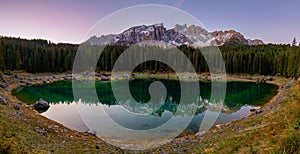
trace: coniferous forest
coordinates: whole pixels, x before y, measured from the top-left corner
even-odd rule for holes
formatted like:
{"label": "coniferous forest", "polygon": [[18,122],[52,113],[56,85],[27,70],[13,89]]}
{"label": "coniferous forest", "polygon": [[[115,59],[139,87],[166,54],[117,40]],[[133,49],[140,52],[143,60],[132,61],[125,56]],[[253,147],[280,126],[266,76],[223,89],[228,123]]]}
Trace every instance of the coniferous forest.
{"label": "coniferous forest", "polygon": [[[74,58],[79,45],[67,44],[56,44],[49,42],[51,41],[36,39],[38,40],[29,40],[17,38],[4,37],[0,37],[0,72],[3,72],[7,70],[24,70],[31,73],[46,72],[63,72],[72,70]],[[300,77],[300,47],[296,46],[267,44],[268,45],[247,46],[249,45],[227,45],[219,47],[224,60],[227,73],[242,73],[268,75],[277,75],[287,77]],[[105,47],[99,59],[97,66],[97,70],[109,71],[113,68],[115,60],[129,47],[113,45]],[[189,58],[197,72],[210,72],[205,61],[204,57],[200,51],[202,49],[185,46],[180,46],[179,49]],[[166,65],[162,63],[153,61],[149,61],[139,65],[135,70],[139,71],[156,70],[154,71],[167,72],[171,69]],[[204,47],[205,49],[213,60],[218,61],[218,59],[214,59],[213,52],[209,52],[209,47]],[[93,52],[97,52],[97,47],[91,47],[91,52],[86,51],[86,54],[96,54]],[[179,65],[186,66],[180,59],[175,59],[173,62]],[[154,52],[160,47],[151,47],[146,49]],[[145,50],[141,47],[136,47],[136,51]],[[87,57],[86,62],[90,61]],[[169,52],[167,48],[165,52]],[[172,58],[172,54],[168,55]]]}

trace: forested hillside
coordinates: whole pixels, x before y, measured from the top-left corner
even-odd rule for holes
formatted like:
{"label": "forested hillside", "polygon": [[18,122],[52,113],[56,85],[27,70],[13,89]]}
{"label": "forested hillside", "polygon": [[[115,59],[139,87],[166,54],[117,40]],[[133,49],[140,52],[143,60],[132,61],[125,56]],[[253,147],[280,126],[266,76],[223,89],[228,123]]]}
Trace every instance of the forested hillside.
{"label": "forested hillside", "polygon": [[25,70],[32,73],[41,72],[63,72],[69,70],[71,70],[73,58],[76,51],[78,47],[77,45],[65,44],[54,44],[45,40],[30,40],[15,38],[2,37],[0,40],[0,71],[9,70]]}
{"label": "forested hillside", "polygon": [[[4,72],[6,70],[24,70],[31,73],[42,72],[62,72],[71,70],[78,45],[66,44],[55,44],[45,40],[29,40],[17,38],[1,37],[0,40],[0,71]],[[287,45],[275,45],[270,44],[266,45],[248,46],[249,45],[232,46],[228,45],[219,47],[224,59],[227,73],[242,73],[268,75],[278,75],[286,77],[298,77],[300,74],[300,47]],[[208,72],[209,70],[202,54],[199,50],[207,51],[207,54],[211,54],[212,60],[217,61],[214,57],[213,52],[209,53],[210,47],[198,49],[181,45],[179,48],[192,62],[197,72]],[[110,71],[114,65],[114,61],[129,47],[123,46],[106,46],[98,61],[97,69],[100,70]],[[164,64],[156,62],[147,62],[142,64],[136,69],[137,71],[154,70],[163,72],[171,70]],[[91,46],[84,57],[86,57],[88,62],[88,55],[96,53],[93,52],[99,52],[98,48]],[[147,47],[147,49],[140,47],[135,47],[135,51],[150,50],[154,52],[160,49],[157,47]],[[185,66],[185,64],[179,60],[174,59],[174,63],[178,65]],[[168,52],[171,52],[171,49],[164,49]]]}

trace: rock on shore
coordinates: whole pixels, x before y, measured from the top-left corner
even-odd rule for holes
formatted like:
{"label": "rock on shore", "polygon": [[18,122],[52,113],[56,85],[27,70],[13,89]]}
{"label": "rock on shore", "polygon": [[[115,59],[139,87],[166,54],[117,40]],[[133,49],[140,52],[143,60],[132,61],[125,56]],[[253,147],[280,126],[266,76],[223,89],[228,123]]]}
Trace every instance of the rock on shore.
{"label": "rock on shore", "polygon": [[37,110],[47,110],[50,106],[48,102],[42,99],[41,99],[37,101],[36,101],[33,107]]}
{"label": "rock on shore", "polygon": [[5,99],[0,95],[0,103],[4,105],[7,105],[7,103]]}

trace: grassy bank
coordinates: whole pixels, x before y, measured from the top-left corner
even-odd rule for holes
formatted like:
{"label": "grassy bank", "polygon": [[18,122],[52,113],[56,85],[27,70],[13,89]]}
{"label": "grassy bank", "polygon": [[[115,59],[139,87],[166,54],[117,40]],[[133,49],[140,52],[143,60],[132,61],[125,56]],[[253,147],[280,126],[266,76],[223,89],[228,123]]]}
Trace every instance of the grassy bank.
{"label": "grassy bank", "polygon": [[[161,149],[172,151],[173,150],[186,153],[300,153],[300,144],[299,140],[300,134],[299,127],[300,97],[300,81],[298,80],[296,85],[289,89],[281,89],[278,95],[263,107],[263,112],[259,114],[254,114],[247,118],[229,123],[229,124],[222,125],[212,129],[207,133],[203,135],[191,136],[187,137],[183,140],[181,139],[177,139],[171,144],[165,146]],[[179,145],[176,147],[173,145]]]}
{"label": "grassy bank", "polygon": [[[120,149],[109,145],[104,142],[96,137],[92,135],[88,135],[84,133],[74,131],[67,128],[60,124],[50,120],[40,115],[33,109],[31,105],[21,104],[20,101],[13,96],[10,91],[6,91],[2,88],[0,88],[0,93],[5,99],[8,104],[4,105],[0,103],[0,154],[14,153],[18,154],[23,153],[96,153],[103,152],[120,151]],[[6,76],[6,80],[10,83],[10,89],[25,84],[20,82],[12,76]],[[32,81],[32,84],[37,84],[43,81]],[[13,109],[15,105],[19,106],[20,110]],[[42,131],[47,133],[41,133]]]}

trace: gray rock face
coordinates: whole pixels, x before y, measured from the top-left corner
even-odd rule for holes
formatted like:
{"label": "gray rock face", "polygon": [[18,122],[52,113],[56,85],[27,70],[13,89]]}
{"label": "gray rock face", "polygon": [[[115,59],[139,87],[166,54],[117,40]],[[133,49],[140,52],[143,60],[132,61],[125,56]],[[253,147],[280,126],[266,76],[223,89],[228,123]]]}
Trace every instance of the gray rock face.
{"label": "gray rock face", "polygon": [[264,43],[262,40],[258,39],[253,39],[255,40],[250,40],[251,42],[252,43],[248,45],[263,45]]}
{"label": "gray rock face", "polygon": [[129,46],[140,42],[147,41],[161,41],[174,45],[183,45],[181,44],[191,45],[192,43],[185,35],[181,34],[176,31],[172,29],[168,30],[162,25],[164,24],[154,24],[156,25],[151,25],[147,26],[145,25],[132,27],[122,33],[117,35],[115,38],[115,44],[122,45],[127,45]]}
{"label": "gray rock face", "polygon": [[39,99],[41,100],[36,101],[34,105],[34,108],[37,110],[46,110],[50,107],[49,103],[43,100],[43,99]]}
{"label": "gray rock face", "polygon": [[0,103],[3,105],[7,105],[7,103],[4,97],[0,95]]}
{"label": "gray rock face", "polygon": [[176,24],[174,28],[168,29],[164,27],[163,23],[159,23],[161,24],[135,26],[128,29],[119,34],[103,35],[99,37],[94,36],[92,37],[82,44],[87,45],[115,45],[113,44],[121,45],[125,45],[129,46],[140,42],[147,41],[159,41],[176,46],[184,45],[193,46],[207,46],[214,45],[221,46],[229,42],[234,39],[239,41],[241,44],[254,45],[260,45],[265,43],[261,40],[257,39],[251,40],[246,38],[240,33],[234,30],[209,32],[203,28],[199,26],[192,25],[188,26],[186,24],[182,25]]}
{"label": "gray rock face", "polygon": [[99,37],[94,36],[82,44],[91,45],[106,45],[110,44],[110,45],[114,44],[119,45],[126,45],[128,46],[145,41],[158,41],[165,42],[165,43],[177,46],[178,45],[192,45],[193,42],[187,37],[184,35],[173,29],[169,29],[167,30],[162,23],[158,23],[160,24],[135,26],[128,29],[119,34],[108,35],[106,36],[103,35]]}
{"label": "gray rock face", "polygon": [[115,39],[117,35],[113,34],[109,34],[111,35],[103,35],[99,37],[94,36],[92,37],[87,41],[82,44],[86,45],[104,45],[113,44],[115,43]]}
{"label": "gray rock face", "polygon": [[240,33],[234,30],[230,30],[228,31],[215,31],[211,33],[212,37],[214,38],[217,45],[219,46],[223,45],[228,42],[229,42],[233,39],[235,39],[239,41],[241,43],[247,45],[261,45],[265,43],[262,40],[256,39],[253,40],[247,39]]}

